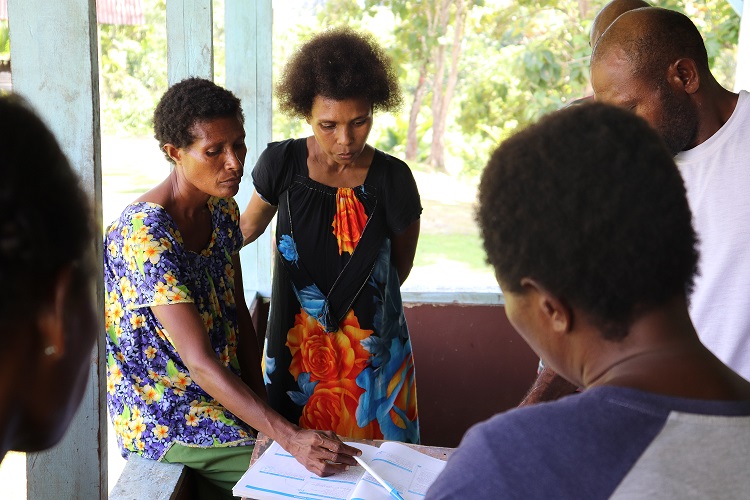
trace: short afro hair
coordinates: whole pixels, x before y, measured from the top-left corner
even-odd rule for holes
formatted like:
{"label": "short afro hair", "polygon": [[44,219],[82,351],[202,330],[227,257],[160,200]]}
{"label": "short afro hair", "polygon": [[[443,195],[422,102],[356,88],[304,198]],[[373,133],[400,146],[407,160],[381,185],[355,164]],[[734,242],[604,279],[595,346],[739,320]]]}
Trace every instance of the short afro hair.
{"label": "short afro hair", "polygon": [[0,306],[0,348],[8,344],[8,339],[2,339],[6,331],[14,331],[9,325],[17,325],[34,320],[43,304],[52,299],[56,281],[65,267],[77,264],[73,279],[78,286],[74,290],[81,294],[86,293],[86,280],[95,272],[91,260],[94,238],[94,226],[88,198],[80,186],[79,180],[50,130],[21,97],[12,94],[0,97],[0,197]]}
{"label": "short afro hair", "polygon": [[169,143],[178,148],[185,148],[194,142],[195,138],[192,132],[195,123],[220,118],[237,116],[244,125],[244,118],[240,100],[232,92],[217,85],[211,81],[202,78],[192,77],[173,84],[161,98],[155,109],[153,118],[155,137],[158,141],[160,148],[169,162],[174,162],[163,150],[164,145]]}
{"label": "short afro hair", "polygon": [[280,80],[275,89],[281,111],[291,116],[305,118],[310,116],[315,97],[320,96],[335,100],[364,99],[371,103],[374,111],[393,111],[401,105],[402,97],[397,78],[390,59],[371,34],[360,32],[347,28],[336,28],[319,33],[297,49],[285,66]]}
{"label": "short afro hair", "polygon": [[696,237],[682,179],[667,148],[647,123],[633,113],[600,103],[588,103],[555,112],[503,142],[490,158],[481,178],[477,216],[489,261],[506,292],[522,293],[521,280],[526,277],[536,280],[550,292],[587,313],[608,339],[619,339],[625,336],[631,323],[642,314],[681,294],[690,294],[697,267]]}

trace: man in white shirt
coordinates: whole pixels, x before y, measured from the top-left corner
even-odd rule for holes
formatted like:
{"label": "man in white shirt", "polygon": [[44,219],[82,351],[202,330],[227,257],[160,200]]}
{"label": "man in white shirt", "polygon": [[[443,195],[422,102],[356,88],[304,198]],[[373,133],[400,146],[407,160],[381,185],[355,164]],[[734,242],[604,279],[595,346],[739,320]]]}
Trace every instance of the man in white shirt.
{"label": "man in white shirt", "polygon": [[[591,60],[591,78],[596,100],[629,109],[646,120],[662,137],[672,153],[684,180],[700,243],[699,271],[694,291],[690,298],[690,315],[703,343],[723,361],[746,379],[750,379],[750,194],[750,94],[746,91],[734,93],[722,87],[711,73],[703,39],[694,24],[683,13],[651,7],[632,10],[617,17],[596,43]],[[526,403],[553,399],[575,389],[548,370],[544,370]],[[549,389],[557,386],[553,395]]]}
{"label": "man in white shirt", "polygon": [[700,243],[699,275],[691,298],[690,315],[702,340],[717,356],[745,378],[750,379],[750,194],[750,96],[745,90],[737,94],[722,87],[711,74],[703,40],[692,22],[681,13],[659,8],[645,8],[628,12],[619,17],[601,37],[592,56],[591,66],[592,82],[596,99],[630,109],[648,121],[661,135],[673,153],[684,180]]}

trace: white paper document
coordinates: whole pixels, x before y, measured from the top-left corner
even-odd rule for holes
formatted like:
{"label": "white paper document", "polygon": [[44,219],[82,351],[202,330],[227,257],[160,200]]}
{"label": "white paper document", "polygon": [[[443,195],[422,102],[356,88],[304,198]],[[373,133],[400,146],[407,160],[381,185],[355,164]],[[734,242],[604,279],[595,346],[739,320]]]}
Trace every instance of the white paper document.
{"label": "white paper document", "polygon": [[[386,490],[360,466],[350,466],[349,471],[322,478],[308,471],[292,456],[274,442],[243,476],[233,489],[234,496],[263,500],[293,499],[326,500],[393,500]],[[444,461],[428,456],[400,443],[387,441],[379,447],[350,442],[346,444],[362,450],[362,457],[372,469],[396,489],[405,500],[421,500],[432,483],[445,465]]]}

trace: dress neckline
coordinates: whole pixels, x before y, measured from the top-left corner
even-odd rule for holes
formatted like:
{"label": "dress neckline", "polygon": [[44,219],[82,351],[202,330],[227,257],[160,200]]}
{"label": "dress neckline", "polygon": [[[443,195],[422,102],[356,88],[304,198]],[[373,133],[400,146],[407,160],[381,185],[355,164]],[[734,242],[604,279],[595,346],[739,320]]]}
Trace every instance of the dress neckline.
{"label": "dress neckline", "polygon": [[302,149],[303,155],[303,159],[302,164],[304,176],[312,183],[318,186],[336,191],[341,188],[346,188],[356,190],[368,184],[371,179],[372,172],[377,162],[376,160],[379,153],[378,149],[373,148],[373,157],[368,169],[364,182],[355,186],[333,186],[316,181],[310,177],[309,168],[307,164],[307,159],[309,152],[307,145],[307,138],[301,139],[303,147]]}
{"label": "dress neckline", "polygon": [[128,205],[135,208],[144,205],[161,211],[166,215],[175,230],[175,237],[182,246],[185,251],[196,256],[205,256],[210,255],[213,246],[217,238],[217,231],[218,227],[215,218],[215,212],[216,208],[215,203],[217,199],[211,196],[207,202],[207,207],[211,214],[211,222],[212,228],[210,240],[204,248],[196,252],[187,248],[184,241],[180,230],[174,219],[164,206],[157,203],[145,201],[137,201]]}

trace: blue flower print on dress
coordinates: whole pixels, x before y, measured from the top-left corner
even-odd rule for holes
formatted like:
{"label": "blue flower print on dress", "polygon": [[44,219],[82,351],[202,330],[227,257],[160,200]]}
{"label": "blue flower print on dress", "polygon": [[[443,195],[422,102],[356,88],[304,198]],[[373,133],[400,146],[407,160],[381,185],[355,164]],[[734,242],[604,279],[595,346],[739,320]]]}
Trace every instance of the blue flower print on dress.
{"label": "blue flower print on dress", "polygon": [[[416,404],[414,387],[414,367],[410,341],[404,342],[397,338],[393,338],[390,345],[389,359],[380,367],[369,366],[359,374],[356,380],[358,386],[366,390],[360,397],[359,404],[356,413],[358,427],[363,427],[376,418],[386,439],[413,443],[419,441],[419,427],[415,415],[409,415],[405,412],[416,413]],[[402,390],[415,399],[408,403],[405,411],[394,404]],[[395,413],[402,425],[397,425],[394,421],[391,412]]]}
{"label": "blue flower print on dress", "polygon": [[262,369],[264,384],[269,385],[272,383],[270,376],[275,371],[276,367],[276,361],[274,357],[268,357],[267,352],[267,347],[268,343],[267,340],[264,343],[262,362]]}
{"label": "blue flower print on dress", "polygon": [[301,306],[307,314],[315,318],[319,318],[326,310],[326,298],[316,285],[313,284],[306,287],[299,291],[295,287],[294,289]]}
{"label": "blue flower print on dress", "polygon": [[379,332],[379,336],[371,336],[362,342],[363,346],[372,354],[371,363],[375,368],[390,361],[391,341],[395,338],[401,338],[403,343],[408,341],[408,331],[402,305],[400,294],[391,292],[385,284],[389,279],[397,282],[398,278],[396,274],[389,277],[389,273],[396,273],[395,269],[389,262],[391,244],[388,239],[382,245],[368,284],[380,291],[373,296],[374,305],[373,328]]}
{"label": "blue flower print on dress", "polygon": [[[376,302],[376,313],[373,320],[377,330],[381,332],[381,336],[388,338],[399,335],[404,339],[408,338],[408,331],[405,327],[406,322],[403,312],[403,307],[400,293],[394,293],[385,284],[389,282],[398,282],[398,276],[395,267],[390,264],[391,243],[386,239],[381,247],[368,284],[380,291],[374,298]],[[388,325],[388,331],[381,330]]]}
{"label": "blue flower print on dress", "polygon": [[315,284],[307,286],[299,291],[292,283],[292,288],[303,310],[317,321],[325,331],[329,333],[338,330],[338,325],[335,319],[330,315],[329,304],[327,299]]}
{"label": "blue flower print on dress", "polygon": [[299,406],[304,406],[312,395],[315,387],[319,381],[310,382],[310,373],[304,372],[299,375],[297,382],[301,391],[286,391],[292,401]]}
{"label": "blue flower print on dress", "polygon": [[382,363],[387,363],[390,358],[390,350],[389,348],[390,340],[371,335],[367,338],[360,341],[361,345],[371,354],[371,363],[374,368],[378,368]]}
{"label": "blue flower print on dress", "polygon": [[296,245],[293,239],[290,235],[282,235],[278,244],[278,249],[282,256],[288,261],[292,263],[297,264],[299,256],[297,250]]}

